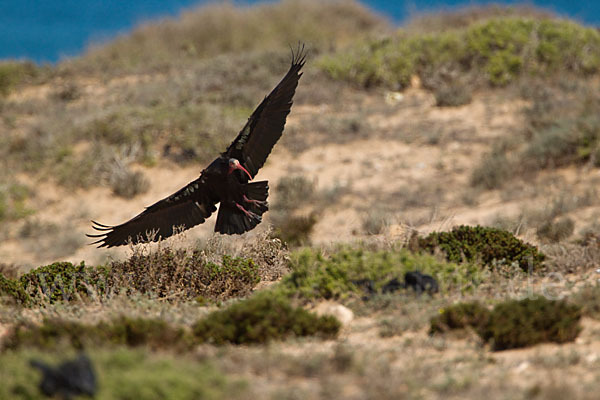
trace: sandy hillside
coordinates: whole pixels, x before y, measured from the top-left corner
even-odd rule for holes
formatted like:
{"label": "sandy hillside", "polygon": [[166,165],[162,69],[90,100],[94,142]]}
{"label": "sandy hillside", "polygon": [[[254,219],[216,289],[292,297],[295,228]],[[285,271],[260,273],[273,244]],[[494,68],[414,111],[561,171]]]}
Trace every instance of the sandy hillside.
{"label": "sandy hillside", "polygon": [[[420,88],[418,81],[403,93],[381,91],[352,93],[350,107],[298,104],[293,107],[283,139],[276,147],[256,179],[271,181],[271,204],[277,201],[277,182],[287,176],[301,176],[312,183],[322,198],[317,204],[307,204],[299,213],[317,213],[318,219],[311,236],[312,243],[325,244],[358,240],[377,234],[386,240],[402,237],[408,226],[423,233],[448,229],[458,224],[496,224],[500,221],[513,221],[507,227],[536,242],[535,232],[520,222],[528,213],[548,209],[555,201],[574,202],[587,195],[585,204],[566,211],[576,222],[575,232],[583,228],[600,209],[590,190],[600,176],[600,171],[583,166],[543,171],[529,180],[516,179],[501,190],[482,190],[470,185],[471,173],[497,139],[521,134],[528,102],[501,90],[477,93],[470,104],[457,107],[436,107],[433,94]],[[37,188],[31,205],[35,212],[25,219],[8,225],[9,237],[0,244],[0,254],[5,262],[28,267],[61,259],[94,263],[121,257],[127,249],[99,250],[87,245],[84,233],[90,232],[90,219],[109,224],[117,224],[135,215],[145,207],[166,196],[197,177],[204,165],[182,167],[164,160],[152,168],[133,164],[132,169],[143,172],[150,184],[147,192],[130,199],[115,196],[106,186],[71,190],[54,184],[49,180],[35,180],[24,174],[18,179]],[[84,94],[80,102],[93,101],[101,105],[121,85],[143,85],[163,78],[159,75],[152,77],[123,77],[105,82],[89,80],[80,83]],[[12,95],[10,101],[20,105],[52,95],[47,86],[24,89]],[[360,110],[358,127],[342,128],[332,138],[327,125],[347,120],[354,110]],[[213,217],[204,225],[187,232],[185,240],[192,241],[210,236],[215,222]],[[44,226],[59,227],[50,233],[41,232],[30,237],[19,233],[25,229],[42,230]],[[377,232],[367,232],[365,227],[370,222],[381,225]],[[300,147],[290,145],[299,137],[304,141]],[[260,229],[266,229],[269,223],[268,215]],[[244,242],[244,236],[230,240]],[[324,118],[318,125],[312,122]]]}

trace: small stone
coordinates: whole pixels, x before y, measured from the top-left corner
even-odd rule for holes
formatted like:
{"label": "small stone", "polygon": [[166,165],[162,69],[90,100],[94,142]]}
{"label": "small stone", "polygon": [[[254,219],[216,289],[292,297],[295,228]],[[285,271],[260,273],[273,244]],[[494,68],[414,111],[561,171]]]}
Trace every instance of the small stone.
{"label": "small stone", "polygon": [[316,306],[313,310],[316,314],[320,316],[329,315],[334,317],[338,319],[343,326],[346,326],[353,320],[354,316],[353,312],[348,308],[340,304],[333,302],[323,302]]}

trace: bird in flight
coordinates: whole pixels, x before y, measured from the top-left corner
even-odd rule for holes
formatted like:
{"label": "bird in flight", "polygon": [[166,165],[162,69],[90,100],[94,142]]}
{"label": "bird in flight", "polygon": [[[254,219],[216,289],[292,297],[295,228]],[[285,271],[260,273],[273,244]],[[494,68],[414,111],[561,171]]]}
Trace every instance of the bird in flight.
{"label": "bird in flight", "polygon": [[93,228],[100,233],[86,235],[98,240],[90,244],[98,244],[98,247],[111,247],[163,239],[202,223],[217,209],[215,204],[220,203],[219,210],[214,231],[223,234],[241,234],[252,229],[260,223],[263,215],[268,209],[268,181],[250,182],[264,164],[273,147],[282,134],[287,116],[290,112],[293,98],[305,61],[306,55],[302,44],[292,56],[291,66],[285,76],[264,100],[256,108],[239,134],[224,152],[202,171],[199,177],[171,195],[155,203],[133,218],[119,225],[111,226],[92,221]]}

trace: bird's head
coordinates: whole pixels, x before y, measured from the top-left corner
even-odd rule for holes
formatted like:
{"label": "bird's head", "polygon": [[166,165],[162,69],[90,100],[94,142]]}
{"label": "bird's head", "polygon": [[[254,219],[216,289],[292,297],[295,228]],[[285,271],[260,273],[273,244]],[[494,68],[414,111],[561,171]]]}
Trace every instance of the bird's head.
{"label": "bird's head", "polygon": [[244,172],[248,175],[249,179],[252,180],[252,177],[250,173],[242,166],[238,160],[234,158],[230,158],[229,161],[229,167],[228,174],[230,174],[236,169],[240,170]]}

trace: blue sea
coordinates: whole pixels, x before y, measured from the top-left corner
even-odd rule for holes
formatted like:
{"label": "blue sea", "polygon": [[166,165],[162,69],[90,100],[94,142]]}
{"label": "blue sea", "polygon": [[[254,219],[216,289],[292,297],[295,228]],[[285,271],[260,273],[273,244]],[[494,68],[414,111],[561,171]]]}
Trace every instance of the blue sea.
{"label": "blue sea", "polygon": [[[185,10],[196,7],[206,2],[201,0],[0,0],[0,59],[28,59],[39,63],[52,62],[80,54],[88,44],[106,41],[120,34],[126,33],[141,23],[170,16],[175,16]],[[436,0],[430,1],[414,0],[400,1],[365,0],[361,2],[399,25],[412,15],[426,11],[449,9],[462,6],[487,3],[518,4],[523,2],[515,1],[486,1]],[[600,1],[557,0],[553,1],[531,0],[527,4],[543,7],[589,25],[600,26]],[[236,1],[236,4],[253,4],[259,1]]]}

